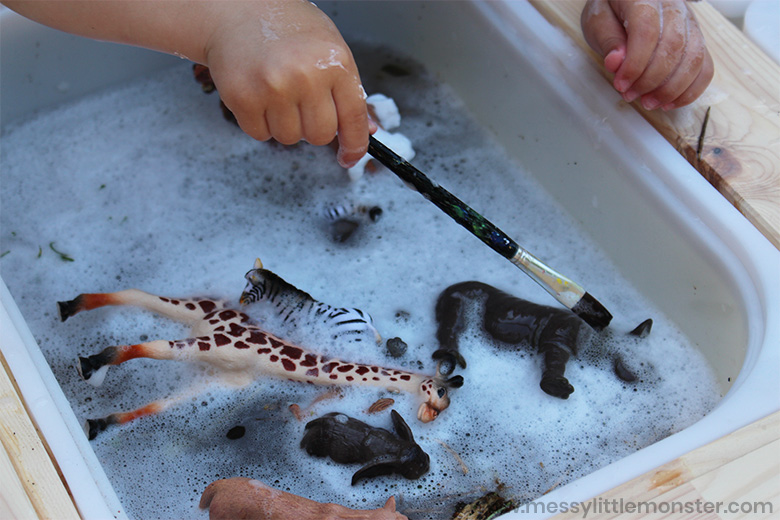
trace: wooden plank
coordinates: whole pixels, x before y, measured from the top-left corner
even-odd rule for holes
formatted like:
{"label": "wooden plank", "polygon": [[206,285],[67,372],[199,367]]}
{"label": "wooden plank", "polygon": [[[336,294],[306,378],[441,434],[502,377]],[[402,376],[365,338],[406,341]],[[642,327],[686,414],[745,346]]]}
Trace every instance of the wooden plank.
{"label": "wooden plank", "polygon": [[[780,66],[767,56],[707,2],[691,2],[691,6],[701,27],[715,64],[715,76],[708,90],[690,106],[668,112],[646,111],[637,102],[631,103],[688,161],[776,246],[780,249]],[[580,14],[585,0],[530,0],[537,10],[554,25],[559,27],[593,58],[593,65],[607,78],[612,77],[602,66],[602,60],[589,48],[582,35],[580,24]],[[705,113],[711,107],[700,159],[696,156]]]}
{"label": "wooden plank", "polygon": [[[30,518],[67,520],[80,518],[75,506],[46,447],[26,410],[17,387],[3,355],[0,350],[0,442],[2,449],[0,456],[0,518]],[[6,507],[11,514],[7,517],[2,507]]]}
{"label": "wooden plank", "polygon": [[30,519],[37,518],[37,514],[25,491],[7,452],[4,447],[0,444],[0,518],[5,519]]}
{"label": "wooden plank", "polygon": [[[703,500],[714,503],[719,502],[726,504],[740,504],[739,510],[725,516],[729,518],[744,518],[754,520],[777,518],[780,507],[780,438],[744,455],[692,480],[691,483]],[[765,503],[771,504],[771,507],[765,506]]]}
{"label": "wooden plank", "polygon": [[[695,450],[590,500],[594,514],[587,516],[595,520],[611,518],[634,518],[633,514],[619,514],[615,507],[598,509],[598,504],[622,504],[625,510],[625,504],[656,504],[657,509],[645,506],[642,512],[658,512],[658,515],[637,514],[635,518],[670,518],[662,509],[673,507],[694,509],[690,515],[681,514],[672,518],[686,518],[731,519],[735,518],[764,519],[775,518],[780,508],[780,412],[776,412],[731,434]],[[583,517],[581,511],[572,511],[555,516],[554,520],[572,520]],[[734,502],[740,511],[729,513],[726,509]],[[720,511],[706,511],[705,504],[720,507]],[[743,507],[751,511],[742,511]]]}

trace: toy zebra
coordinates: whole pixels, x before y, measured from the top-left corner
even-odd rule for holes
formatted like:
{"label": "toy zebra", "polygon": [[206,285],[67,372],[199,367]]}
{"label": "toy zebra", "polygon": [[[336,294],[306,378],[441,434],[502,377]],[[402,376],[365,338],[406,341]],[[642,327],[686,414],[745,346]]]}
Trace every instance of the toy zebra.
{"label": "toy zebra", "polygon": [[323,213],[326,219],[330,224],[331,238],[338,243],[343,243],[349,240],[352,235],[359,229],[362,221],[368,219],[372,222],[377,222],[380,218],[383,212],[379,206],[374,206],[358,205],[350,203],[330,205],[326,207]]}
{"label": "toy zebra", "polygon": [[253,269],[245,276],[248,282],[239,301],[245,307],[244,311],[251,316],[262,316],[266,320],[275,318],[274,326],[282,329],[277,333],[286,332],[288,338],[293,339],[296,329],[326,326],[333,340],[346,340],[352,342],[381,342],[381,337],[368,313],[356,308],[335,307],[316,300],[312,296],[289,283],[276,274],[262,267],[262,263],[258,258]]}
{"label": "toy zebra", "polygon": [[341,204],[335,204],[326,206],[323,212],[326,219],[332,222],[338,221],[347,218],[363,215],[367,215],[372,222],[377,222],[384,211],[378,206],[370,206],[346,202]]}
{"label": "toy zebra", "polygon": [[[136,289],[130,289],[112,293],[82,294],[70,301],[57,303],[62,321],[80,312],[110,305],[130,305],[139,307],[191,325],[191,337],[179,340],[154,340],[138,344],[108,347],[96,355],[79,358],[79,371],[85,380],[102,380],[108,367],[137,358],[196,361],[204,362],[237,379],[249,380],[262,376],[266,376],[324,385],[364,385],[417,394],[422,399],[417,416],[421,422],[430,422],[450,405],[449,388],[462,386],[462,376],[447,378],[439,373],[428,375],[373,365],[344,361],[306,350],[265,330],[245,312],[227,306],[226,302],[208,299],[179,299],[156,296]],[[114,424],[122,424],[142,416],[158,413],[176,401],[169,399],[157,401],[133,411],[110,414],[105,418],[87,420],[88,435],[91,440],[101,431]],[[257,259],[254,269],[247,273],[249,291],[257,286],[252,282],[262,270],[262,263]],[[253,296],[245,291],[239,301],[250,302]]]}

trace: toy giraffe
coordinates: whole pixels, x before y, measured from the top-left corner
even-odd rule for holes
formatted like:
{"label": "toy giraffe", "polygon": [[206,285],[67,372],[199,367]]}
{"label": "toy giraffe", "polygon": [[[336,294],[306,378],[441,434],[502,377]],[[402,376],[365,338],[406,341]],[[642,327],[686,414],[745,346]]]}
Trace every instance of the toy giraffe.
{"label": "toy giraffe", "polygon": [[[146,358],[205,362],[237,380],[248,382],[260,376],[269,376],[323,385],[359,385],[381,387],[393,391],[404,391],[419,395],[423,400],[418,409],[418,420],[429,423],[449,406],[448,388],[460,387],[464,381],[460,375],[446,379],[439,371],[432,376],[373,365],[344,361],[317,354],[283,340],[264,330],[244,312],[228,307],[225,301],[206,299],[179,299],[157,296],[135,289],[110,293],[82,294],[70,301],[58,303],[62,321],[82,311],[113,305],[128,305],[140,307],[192,326],[191,337],[179,340],[155,340],[137,344],[107,347],[98,354],[80,358],[79,371],[84,379],[101,381],[109,365],[117,365],[135,358]],[[170,404],[170,400],[160,400],[130,412],[114,413],[104,418],[87,420],[89,439],[112,424],[122,424],[142,416],[158,413]],[[254,269],[245,275],[249,281],[262,265],[258,258]]]}

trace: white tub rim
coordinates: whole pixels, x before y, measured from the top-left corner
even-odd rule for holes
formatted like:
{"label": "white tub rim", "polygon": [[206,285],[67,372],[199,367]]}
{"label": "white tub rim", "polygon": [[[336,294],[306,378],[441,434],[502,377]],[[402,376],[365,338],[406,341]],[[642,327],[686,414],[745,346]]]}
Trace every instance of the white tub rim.
{"label": "white tub rim", "polygon": [[[564,101],[570,103],[583,102],[587,95],[592,113],[607,111],[610,115],[611,131],[633,141],[634,146],[661,149],[654,172],[656,176],[639,179],[648,190],[659,193],[674,191],[673,195],[684,203],[676,208],[687,218],[693,215],[705,214],[707,225],[700,225],[702,244],[712,251],[725,244],[728,248],[717,261],[724,264],[737,263],[740,267],[735,284],[750,316],[747,352],[742,368],[731,388],[712,412],[688,428],[551,492],[536,500],[554,502],[582,502],[614,486],[614,478],[602,478],[618,473],[629,479],[707,443],[723,435],[723,431],[733,431],[780,409],[780,396],[761,402],[752,409],[737,406],[737,401],[752,392],[767,390],[760,386],[776,380],[770,369],[778,363],[777,347],[769,341],[780,336],[780,324],[769,317],[780,315],[777,290],[780,286],[780,274],[777,268],[780,253],[723,197],[702,199],[698,193],[714,190],[655,130],[634,112],[618,112],[615,108],[615,95],[610,95],[587,74],[576,90],[570,85],[555,85]],[[19,387],[31,413],[50,446],[74,495],[79,510],[84,518],[125,517],[121,504],[106,478],[85,436],[78,437],[82,429],[68,404],[64,410],[57,405],[68,402],[50,370],[36,370],[37,378],[19,378]],[[3,352],[13,373],[21,373],[41,364],[42,355],[4,283],[0,283],[0,326],[4,330]],[[528,3],[509,2],[477,3],[478,10],[488,15],[516,16],[512,23],[522,23],[527,31],[547,31],[549,26]],[[64,427],[71,433],[73,439],[61,439],[54,433]],[[9,11],[2,10],[0,17],[16,16]],[[557,43],[565,49],[567,44],[563,40]],[[81,455],[82,461],[73,456],[76,451]],[[670,174],[686,172],[683,176]],[[78,491],[86,481],[86,488]]]}

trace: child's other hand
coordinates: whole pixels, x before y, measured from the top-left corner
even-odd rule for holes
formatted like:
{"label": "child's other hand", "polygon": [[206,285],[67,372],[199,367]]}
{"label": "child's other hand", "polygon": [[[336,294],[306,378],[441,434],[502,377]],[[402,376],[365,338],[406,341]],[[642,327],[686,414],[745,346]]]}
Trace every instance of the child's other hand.
{"label": "child's other hand", "polygon": [[650,110],[660,108],[667,110],[684,106],[692,102],[703,93],[713,77],[714,69],[712,59],[706,48],[703,36],[694,17],[683,0],[588,0],[582,13],[581,22],[584,35],[589,45],[604,58],[605,69],[615,74],[613,85],[628,103],[640,97],[643,108]]}
{"label": "child's other hand", "polygon": [[330,19],[308,1],[267,1],[261,2],[215,2],[215,16],[219,21],[208,38],[205,51],[206,61],[221,97],[246,133],[258,140],[273,138],[284,144],[293,144],[301,140],[317,145],[329,144],[338,133],[339,147],[338,160],[345,167],[353,166],[366,152],[369,133],[377,128],[368,118],[365,95],[351,51]]}

